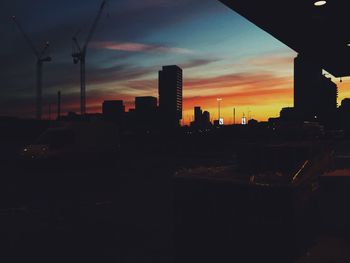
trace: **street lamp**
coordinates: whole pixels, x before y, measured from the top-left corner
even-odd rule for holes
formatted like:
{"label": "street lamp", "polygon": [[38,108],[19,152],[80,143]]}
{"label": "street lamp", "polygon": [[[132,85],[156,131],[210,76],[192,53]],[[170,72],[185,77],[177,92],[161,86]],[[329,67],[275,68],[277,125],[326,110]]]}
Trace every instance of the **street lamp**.
{"label": "street lamp", "polygon": [[314,5],[318,7],[321,6],[325,5],[327,2],[325,1],[316,1],[315,0]]}
{"label": "street lamp", "polygon": [[218,121],[220,121],[220,103],[222,100],[222,98],[217,98],[218,106]]}
{"label": "street lamp", "polygon": [[235,126],[235,107],[233,107],[233,123]]}

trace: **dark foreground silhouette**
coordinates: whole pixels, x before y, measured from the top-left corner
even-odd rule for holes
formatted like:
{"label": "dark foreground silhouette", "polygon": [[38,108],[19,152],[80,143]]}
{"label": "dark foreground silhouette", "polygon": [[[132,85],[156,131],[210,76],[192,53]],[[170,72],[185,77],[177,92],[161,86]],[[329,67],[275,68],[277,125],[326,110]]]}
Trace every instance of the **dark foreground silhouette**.
{"label": "dark foreground silhouette", "polygon": [[[186,176],[175,176],[179,172],[198,168],[219,170],[226,166],[233,166],[237,161],[238,149],[249,149],[251,160],[250,166],[256,172],[263,171],[263,164],[269,160],[267,155],[258,166],[251,146],[263,143],[251,138],[230,139],[222,134],[200,135],[168,134],[164,136],[157,134],[122,135],[120,153],[93,159],[26,160],[18,158],[18,151],[35,138],[8,140],[1,142],[7,150],[2,152],[1,171],[0,227],[1,257],[3,262],[215,262],[294,262],[306,254],[320,239],[331,236],[338,240],[348,238],[349,214],[346,209],[349,182],[348,177],[317,177],[319,184],[314,194],[310,195],[302,193],[311,190],[305,188],[269,187],[208,179],[204,171],[201,178]],[[348,148],[345,140],[331,143],[316,140],[316,145],[320,145],[328,151],[336,150],[344,156]],[[343,160],[332,165],[344,168],[349,164]],[[275,138],[269,142],[282,143]]]}

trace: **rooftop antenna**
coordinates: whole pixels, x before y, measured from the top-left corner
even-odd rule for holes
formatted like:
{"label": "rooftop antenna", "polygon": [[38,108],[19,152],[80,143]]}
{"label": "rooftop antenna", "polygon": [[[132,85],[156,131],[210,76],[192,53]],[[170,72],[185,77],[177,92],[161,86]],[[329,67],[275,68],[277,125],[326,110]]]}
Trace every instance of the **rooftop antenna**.
{"label": "rooftop antenna", "polygon": [[53,59],[49,56],[45,55],[46,52],[50,45],[48,41],[46,41],[44,46],[40,52],[38,51],[29,37],[23,29],[21,25],[18,21],[16,17],[17,16],[12,16],[11,18],[16,25],[29,46],[36,57],[37,59],[36,68],[37,74],[36,79],[37,77],[36,98],[36,118],[39,120],[43,119],[42,118],[42,71],[43,63],[45,62],[49,62]]}

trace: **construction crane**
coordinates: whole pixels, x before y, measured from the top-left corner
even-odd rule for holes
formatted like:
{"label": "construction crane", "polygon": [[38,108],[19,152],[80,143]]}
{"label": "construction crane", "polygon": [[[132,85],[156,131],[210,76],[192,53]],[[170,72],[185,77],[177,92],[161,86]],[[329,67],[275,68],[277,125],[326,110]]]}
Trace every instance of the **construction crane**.
{"label": "construction crane", "polygon": [[77,35],[79,31],[74,35],[72,39],[73,41],[73,50],[72,55],[74,64],[76,64],[80,61],[80,107],[81,115],[85,115],[86,111],[86,97],[85,92],[86,94],[85,79],[85,69],[86,53],[88,45],[93,35],[99,20],[102,14],[102,12],[106,3],[106,0],[103,0],[101,4],[97,15],[91,27],[87,37],[84,45],[81,47],[77,39]]}
{"label": "construction crane", "polygon": [[49,47],[49,42],[47,41],[44,46],[42,50],[39,52],[35,47],[28,35],[26,34],[21,25],[18,21],[15,16],[12,16],[12,19],[17,26],[19,30],[35,55],[37,59],[36,68],[37,79],[36,96],[36,118],[41,121],[42,115],[42,71],[43,63],[45,62],[49,62],[53,59],[49,56],[45,55],[46,52]]}

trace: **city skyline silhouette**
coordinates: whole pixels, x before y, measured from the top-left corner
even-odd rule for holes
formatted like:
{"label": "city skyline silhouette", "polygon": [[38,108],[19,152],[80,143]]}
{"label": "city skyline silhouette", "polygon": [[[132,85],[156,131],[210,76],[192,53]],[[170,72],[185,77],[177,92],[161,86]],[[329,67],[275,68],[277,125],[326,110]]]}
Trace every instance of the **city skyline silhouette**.
{"label": "city skyline silhouette", "polygon": [[274,0],[119,0],[33,1],[5,1],[0,11],[0,56],[0,226],[1,262],[112,262],[217,263],[236,262],[309,263],[350,262],[350,212],[347,208],[350,200],[350,81],[350,43],[348,38],[345,3],[341,1],[295,1],[289,2]]}
{"label": "city skyline silhouette", "polygon": [[[221,110],[224,119],[230,120],[233,106],[238,116],[251,110],[256,120],[265,121],[270,117],[277,117],[281,108],[293,106],[293,61],[296,53],[277,40],[246,20],[218,1],[207,1],[198,6],[191,2],[181,1],[176,4],[167,5],[146,2],[134,9],[132,3],[112,2],[106,6],[97,27],[87,54],[86,76],[88,113],[101,112],[101,105],[104,100],[123,99],[126,103],[126,109],[133,108],[133,96],[155,96],[157,92],[157,71],[162,65],[177,64],[184,69],[184,80],[183,123],[188,125],[193,117],[192,108],[197,105],[217,115],[216,98],[223,97]],[[43,111],[48,118],[48,105],[56,102],[56,94],[59,89],[62,93],[62,110],[66,113],[70,111],[79,112],[79,67],[73,65],[70,55],[71,51],[71,37],[79,30],[78,38],[85,39],[98,8],[98,3],[91,2],[80,9],[81,3],[77,3],[80,13],[73,9],[68,12],[65,19],[59,16],[37,15],[24,15],[22,11],[7,3],[1,14],[4,20],[6,14],[15,15],[36,46],[40,47],[43,41],[49,40],[51,45],[49,53],[54,59],[50,65],[45,65],[43,74],[44,100]],[[0,111],[2,115],[34,117],[33,98],[35,90],[35,61],[25,41],[10,20],[1,24],[6,36],[1,49],[5,56],[0,67],[4,69],[1,78],[4,84]],[[141,24],[133,20],[127,32],[124,28],[120,34],[115,32],[114,24],[122,25],[129,22],[124,21],[123,12],[129,12],[131,17],[141,11],[146,24]],[[349,97],[349,81],[345,77],[342,83],[335,79],[339,89],[338,105],[344,97]],[[152,11],[166,13],[171,11],[174,15],[151,20]],[[49,14],[52,3],[38,3],[32,5],[34,11],[40,4]],[[63,2],[52,7],[66,14],[67,8]],[[45,28],[38,21],[49,21]],[[162,29],[161,24],[168,24],[167,30]],[[196,33],[190,35],[189,28]],[[211,41],[216,38],[221,41]]]}

